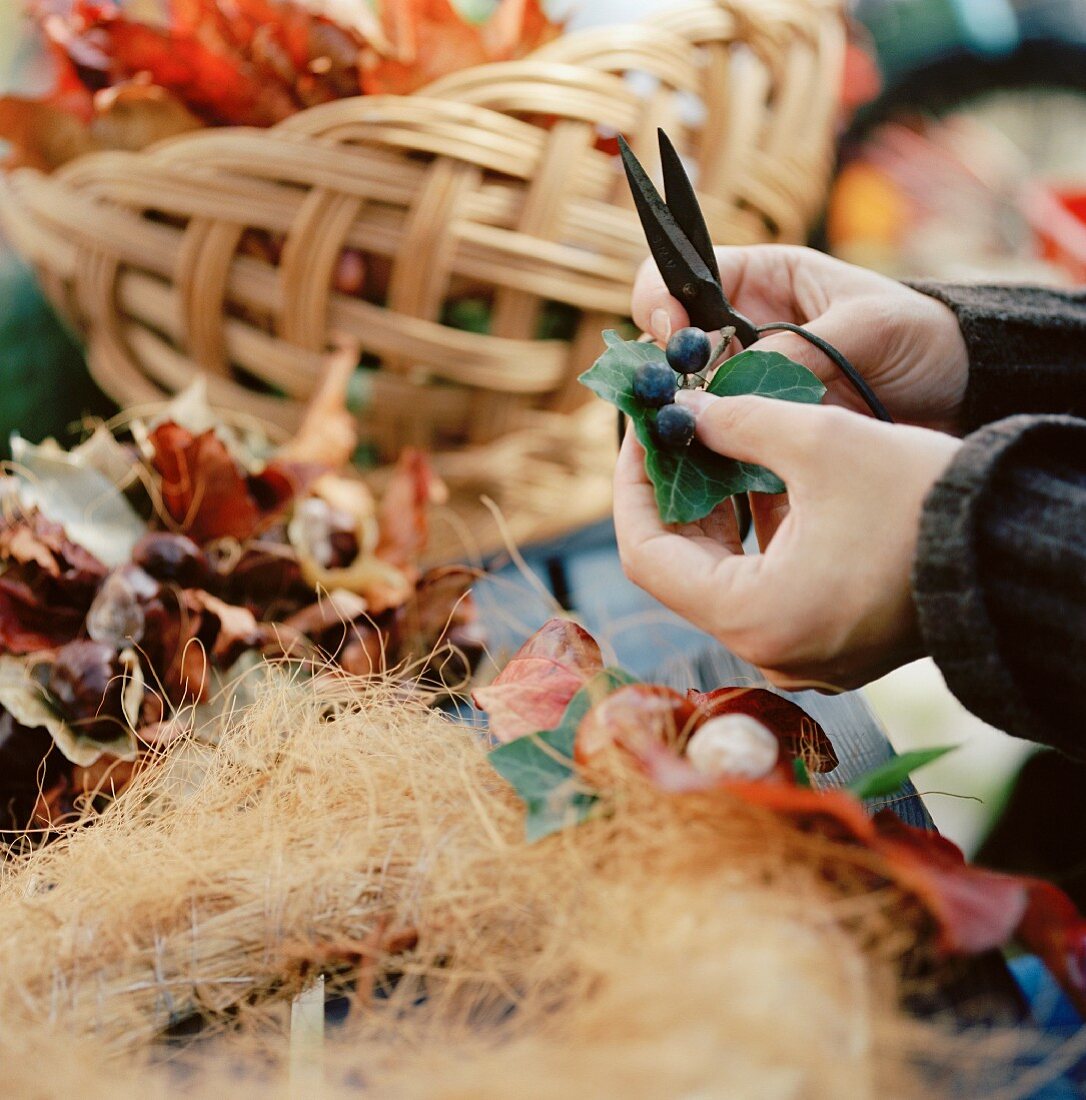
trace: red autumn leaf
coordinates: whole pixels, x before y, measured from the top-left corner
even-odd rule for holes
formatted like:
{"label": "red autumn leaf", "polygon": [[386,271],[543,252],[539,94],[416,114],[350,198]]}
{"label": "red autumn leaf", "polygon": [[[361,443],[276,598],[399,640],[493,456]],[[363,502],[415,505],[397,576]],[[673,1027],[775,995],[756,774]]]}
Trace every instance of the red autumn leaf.
{"label": "red autumn leaf", "polygon": [[603,659],[598,644],[584,629],[569,620],[556,618],[548,621],[518,651],[490,686],[474,690],[473,696],[476,706],[489,713],[490,733],[502,743],[541,730],[553,729],[558,725],[572,697],[594,675],[603,669]]}
{"label": "red autumn leaf", "polygon": [[222,440],[211,429],[196,436],[176,423],[166,421],[151,432],[150,439],[154,452],[153,464],[161,476],[161,495],[166,510],[182,531],[199,543],[222,537],[248,538],[255,530],[260,518],[256,505],[247,491],[244,476]]}
{"label": "red autumn leaf", "polygon": [[432,501],[443,494],[444,486],[435,476],[425,453],[415,448],[407,448],[402,453],[387,485],[378,508],[379,539],[375,551],[376,556],[406,572],[416,568],[428,536],[428,510]]}
{"label": "red autumn leaf", "polygon": [[888,810],[869,818],[860,801],[844,790],[821,791],[796,785],[778,772],[768,781],[738,783],[714,781],[700,774],[670,748],[658,744],[642,760],[651,779],[664,792],[683,794],[716,790],[791,819],[798,825],[844,843],[860,846],[881,858],[883,876],[917,899],[934,922],[941,949],[948,954],[973,955],[1002,946],[1014,939],[1043,960],[1079,1011],[1086,1011],[1086,923],[1068,897],[1050,883],[990,871],[967,865],[959,848],[939,834],[907,826]]}
{"label": "red autumn leaf", "polygon": [[690,691],[687,696],[710,717],[733,713],[746,714],[761,722],[777,737],[788,763],[797,758],[801,758],[812,772],[829,772],[838,766],[838,759],[831,743],[823,728],[797,704],[763,688],[724,687],[707,693]]}
{"label": "red autumn leaf", "polygon": [[1025,913],[1017,929],[1016,938],[1023,947],[1039,956],[1067,994],[1079,1013],[1086,1017],[1086,922],[1066,894],[1050,883],[1034,879],[1025,879],[1028,901]]}
{"label": "red autumn leaf", "polygon": [[960,850],[942,836],[906,825],[888,811],[881,811],[873,821],[878,834],[873,847],[885,857],[894,880],[917,896],[937,921],[942,948],[949,953],[971,954],[1001,946],[1012,938],[1041,958],[1080,1012],[1086,1012],[1086,922],[1068,897],[1053,884],[1037,879],[994,872],[967,865]]}
{"label": "red autumn leaf", "polygon": [[591,708],[581,721],[576,734],[574,756],[578,763],[586,763],[594,756],[611,745],[619,745],[641,760],[652,756],[657,748],[662,747],[672,753],[677,753],[694,728],[703,717],[691,701],[672,689],[658,685],[633,684],[618,689]]}
{"label": "red autumn leaf", "polygon": [[959,849],[943,837],[907,826],[889,811],[882,811],[873,819],[877,834],[870,847],[885,858],[892,878],[921,901],[936,922],[941,949],[949,954],[974,954],[1003,945],[1011,939],[1026,911],[1027,893],[1022,880],[967,865]]}
{"label": "red autumn leaf", "polygon": [[[298,108],[286,88],[259,71],[241,55],[217,52],[196,37],[133,21],[98,8],[98,15],[65,42],[71,55],[73,42],[97,47],[109,60],[109,83],[117,83],[146,72],[151,83],[176,95],[188,108],[211,123],[265,126],[287,117]],[[92,15],[89,4],[82,9]]]}
{"label": "red autumn leaf", "polygon": [[68,538],[62,526],[49,520],[35,509],[25,513],[0,518],[0,563],[4,564],[0,578],[0,647],[11,653],[27,653],[42,649],[50,649],[72,640],[79,633],[84,617],[108,571],[96,557]]}
{"label": "red autumn leaf", "polygon": [[444,75],[485,62],[487,55],[479,29],[466,23],[448,0],[403,0],[397,3],[384,3],[381,9],[382,22],[388,46],[383,52],[370,48],[364,52],[362,66],[362,88],[366,94],[408,94]]}
{"label": "red autumn leaf", "polygon": [[149,436],[154,452],[153,465],[161,476],[160,490],[166,511],[183,532],[200,544],[220,538],[248,539],[282,512],[295,496],[319,474],[320,469],[299,464],[270,462],[259,474],[246,476],[213,428],[197,435],[168,420],[156,427]]}

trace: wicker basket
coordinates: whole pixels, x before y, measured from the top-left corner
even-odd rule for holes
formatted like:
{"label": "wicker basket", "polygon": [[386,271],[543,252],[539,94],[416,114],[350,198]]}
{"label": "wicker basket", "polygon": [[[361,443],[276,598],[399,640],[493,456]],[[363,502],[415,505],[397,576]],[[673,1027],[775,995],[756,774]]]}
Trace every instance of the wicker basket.
{"label": "wicker basket", "polygon": [[[17,249],[34,264],[54,307],[86,336],[91,369],[101,386],[125,406],[158,402],[204,370],[215,405],[263,419],[278,433],[289,432],[317,383],[332,336],[355,338],[376,365],[359,426],[385,461],[406,443],[431,448],[456,501],[439,552],[492,545],[493,523],[479,507],[480,492],[493,496],[518,540],[547,536],[602,514],[608,505],[611,435],[575,380],[600,351],[600,332],[627,312],[632,275],[647,250],[608,137],[622,131],[650,169],[655,159],[655,129],[664,125],[692,166],[714,240],[733,243],[800,240],[821,202],[829,171],[844,38],[837,0],[699,0],[644,22],[569,34],[521,61],[484,65],[444,79],[413,96],[364,96],[314,107],[268,130],[210,129],[170,140],[143,152],[88,154],[48,177],[27,169],[11,174],[0,193],[0,222]],[[335,290],[334,274],[344,249],[357,250],[385,268],[384,305]],[[441,323],[448,301],[480,294],[492,304],[487,334]],[[249,229],[271,234],[283,247],[271,260],[239,247]],[[557,307],[571,324],[565,339],[537,339],[542,317]]]}

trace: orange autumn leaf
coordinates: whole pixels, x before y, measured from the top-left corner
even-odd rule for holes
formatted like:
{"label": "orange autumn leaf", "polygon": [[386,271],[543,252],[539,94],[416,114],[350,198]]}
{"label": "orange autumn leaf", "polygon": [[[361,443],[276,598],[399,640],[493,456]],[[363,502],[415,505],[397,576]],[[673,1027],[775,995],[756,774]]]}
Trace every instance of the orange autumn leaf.
{"label": "orange autumn leaf", "polygon": [[485,62],[511,59],[523,56],[560,33],[562,26],[547,19],[538,0],[503,0],[485,23],[473,25],[465,21],[448,0],[385,0],[381,7],[382,26],[388,44],[384,48],[373,43],[364,53],[362,65],[362,86],[365,93],[408,94],[448,74]]}

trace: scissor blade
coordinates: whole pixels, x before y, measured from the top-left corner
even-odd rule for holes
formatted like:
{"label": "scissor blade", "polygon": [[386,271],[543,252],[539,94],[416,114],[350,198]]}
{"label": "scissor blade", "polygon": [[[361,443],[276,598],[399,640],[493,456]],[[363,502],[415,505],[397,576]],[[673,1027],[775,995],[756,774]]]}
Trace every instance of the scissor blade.
{"label": "scissor blade", "polygon": [[719,283],[718,268],[712,242],[701,208],[680,157],[665,131],[661,127],[658,131],[658,137],[666,203],[667,207],[677,223],[714,278]]}
{"label": "scissor blade", "polygon": [[692,324],[710,331],[732,324],[732,312],[713,274],[686,236],[640,163],[623,138],[619,136],[619,147],[634,201],[649,247],[669,291],[685,308]]}

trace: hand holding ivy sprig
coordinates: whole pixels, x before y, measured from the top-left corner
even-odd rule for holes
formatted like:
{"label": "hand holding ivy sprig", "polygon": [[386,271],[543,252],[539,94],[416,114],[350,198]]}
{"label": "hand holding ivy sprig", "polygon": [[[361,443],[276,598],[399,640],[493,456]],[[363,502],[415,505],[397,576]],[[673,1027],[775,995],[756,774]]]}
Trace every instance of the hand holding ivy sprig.
{"label": "hand holding ivy sprig", "polygon": [[[924,498],[961,445],[950,435],[912,425],[953,428],[960,410],[967,366],[961,334],[947,308],[905,287],[800,249],[727,249],[728,271],[718,261],[678,155],[661,134],[661,157],[670,208],[625,146],[624,164],[659,275],[641,275],[633,315],[668,340],[668,350],[604,334],[608,348],[581,380],[631,418],[637,439],[625,441],[616,474],[615,519],[620,555],[628,575],[662,602],[714,635],[780,686],[854,687],[920,654],[920,640],[909,584]],[[744,555],[729,497],[749,492],[761,555]],[[691,331],[659,332],[661,315],[667,329],[686,319],[722,334],[716,350],[707,335]],[[670,395],[660,366],[706,385],[692,390],[676,381]],[[733,327],[746,351],[718,362],[729,348],[725,326]],[[893,426],[886,400],[911,426]],[[819,406],[829,383],[831,405]],[[858,371],[841,347],[861,361]]]}

